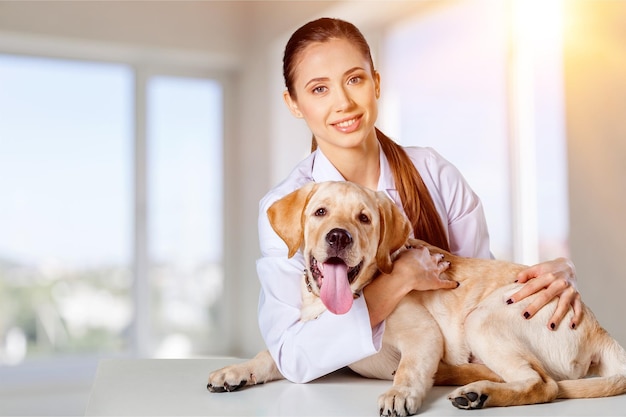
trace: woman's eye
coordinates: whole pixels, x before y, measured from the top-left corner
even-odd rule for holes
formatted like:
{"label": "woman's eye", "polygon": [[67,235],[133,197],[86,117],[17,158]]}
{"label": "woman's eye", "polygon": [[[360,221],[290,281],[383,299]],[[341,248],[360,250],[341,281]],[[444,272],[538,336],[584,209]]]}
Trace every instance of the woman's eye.
{"label": "woman's eye", "polygon": [[359,215],[359,220],[361,223],[368,224],[372,221],[370,219],[365,213],[364,215],[363,213]]}
{"label": "woman's eye", "polygon": [[315,216],[325,216],[326,214],[326,209],[324,208],[320,208],[315,211]]}
{"label": "woman's eye", "polygon": [[360,76],[357,76],[350,78],[348,82],[350,84],[357,84],[361,81],[361,77]]}
{"label": "woman's eye", "polygon": [[311,91],[315,94],[320,94],[325,92],[326,91],[326,87],[322,86],[317,86],[319,87],[316,87]]}

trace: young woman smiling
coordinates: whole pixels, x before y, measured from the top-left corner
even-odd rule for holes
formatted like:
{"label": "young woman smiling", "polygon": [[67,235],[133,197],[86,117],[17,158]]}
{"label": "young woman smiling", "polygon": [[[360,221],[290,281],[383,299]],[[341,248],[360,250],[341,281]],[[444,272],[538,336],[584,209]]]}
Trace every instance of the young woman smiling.
{"label": "young woman smiling", "polygon": [[[311,154],[297,165],[286,179],[266,194],[260,203],[259,233],[262,256],[256,263],[261,287],[259,306],[259,325],[266,344],[283,377],[295,382],[307,382],[376,353],[381,347],[386,318],[404,295],[413,290],[454,289],[457,283],[440,279],[437,262],[422,249],[407,250],[395,261],[393,271],[368,285],[349,311],[344,315],[323,314],[315,321],[299,322],[301,297],[300,290],[304,261],[301,252],[288,259],[286,245],[271,228],[266,212],[273,202],[311,181],[351,181],[372,189],[385,192],[404,212],[412,223],[414,236],[461,256],[491,258],[487,227],[481,202],[457,169],[431,148],[401,147],[376,128],[381,81],[374,67],[369,47],[364,37],[354,25],[338,19],[323,18],[308,23],[294,32],[286,45],[283,62],[283,71],[286,87],[283,98],[292,114],[306,122],[313,135]],[[512,303],[538,292],[542,295],[526,309],[524,317],[529,318],[555,297],[559,298],[558,306],[547,326],[552,330],[558,326],[571,305],[576,315],[569,326],[574,329],[581,317],[580,295],[576,289],[574,267],[568,259],[560,258],[526,269],[517,280],[527,284],[506,302]]]}

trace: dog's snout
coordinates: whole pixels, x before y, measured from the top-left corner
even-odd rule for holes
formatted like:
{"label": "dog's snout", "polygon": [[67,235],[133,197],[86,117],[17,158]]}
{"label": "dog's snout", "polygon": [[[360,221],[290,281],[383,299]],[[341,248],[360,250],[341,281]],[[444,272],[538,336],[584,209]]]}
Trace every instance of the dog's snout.
{"label": "dog's snout", "polygon": [[326,236],[326,240],[329,245],[336,250],[341,250],[345,248],[352,243],[353,240],[351,235],[346,229],[335,228],[330,231]]}

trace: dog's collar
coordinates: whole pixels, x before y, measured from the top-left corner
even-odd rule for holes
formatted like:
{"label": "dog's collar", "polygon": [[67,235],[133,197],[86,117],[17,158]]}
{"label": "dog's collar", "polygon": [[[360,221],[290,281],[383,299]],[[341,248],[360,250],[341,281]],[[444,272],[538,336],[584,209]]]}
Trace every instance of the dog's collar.
{"label": "dog's collar", "polygon": [[309,275],[306,269],[304,269],[303,273],[303,277],[305,281],[308,292],[312,293],[312,286],[310,280]]}
{"label": "dog's collar", "polygon": [[[303,275],[308,292],[311,293],[313,292],[312,286],[309,275],[308,271],[304,268]],[[353,298],[356,299],[360,297],[361,295],[361,291],[357,293],[353,293]]]}

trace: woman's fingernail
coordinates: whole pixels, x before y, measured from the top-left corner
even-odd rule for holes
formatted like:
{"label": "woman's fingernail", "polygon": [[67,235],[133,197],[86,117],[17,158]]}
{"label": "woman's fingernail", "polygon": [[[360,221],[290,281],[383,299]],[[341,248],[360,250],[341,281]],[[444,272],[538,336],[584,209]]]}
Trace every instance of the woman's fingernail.
{"label": "woman's fingernail", "polygon": [[556,326],[555,323],[550,323],[550,327],[553,331],[554,330]]}
{"label": "woman's fingernail", "polygon": [[515,283],[519,282],[518,281],[517,278],[514,282]]}
{"label": "woman's fingernail", "polygon": [[523,314],[525,319],[529,319],[530,317],[530,313],[528,312],[524,312]]}
{"label": "woman's fingernail", "polygon": [[571,326],[572,329],[575,329],[576,328],[576,324],[574,323],[572,323]]}
{"label": "woman's fingernail", "polygon": [[511,299],[507,299],[506,303],[510,305],[511,304],[513,303],[513,300]]}

